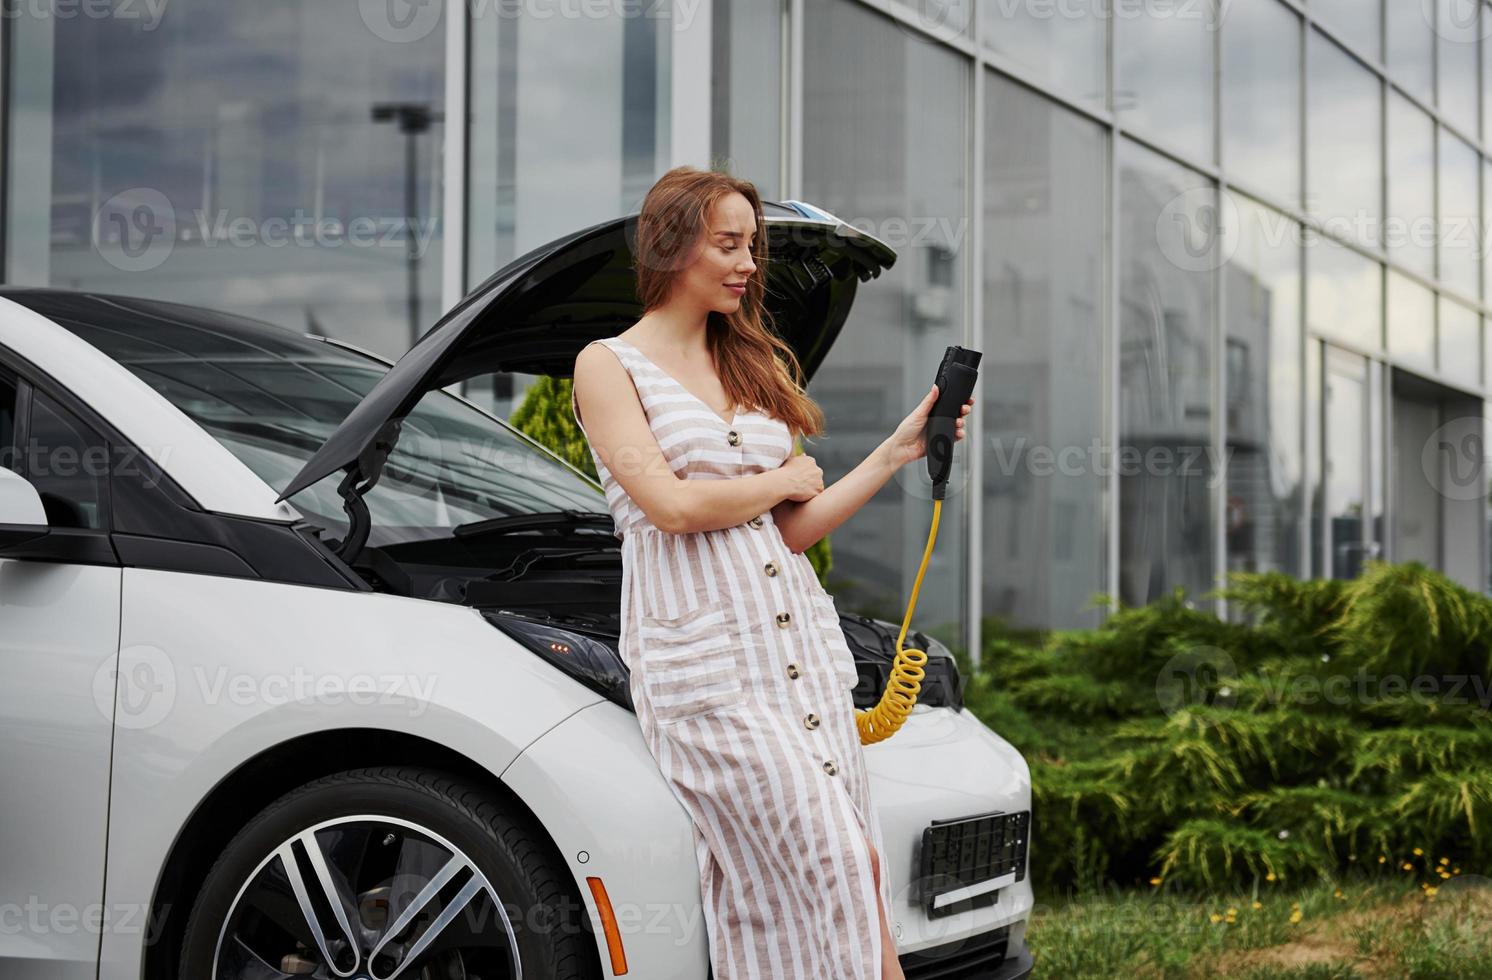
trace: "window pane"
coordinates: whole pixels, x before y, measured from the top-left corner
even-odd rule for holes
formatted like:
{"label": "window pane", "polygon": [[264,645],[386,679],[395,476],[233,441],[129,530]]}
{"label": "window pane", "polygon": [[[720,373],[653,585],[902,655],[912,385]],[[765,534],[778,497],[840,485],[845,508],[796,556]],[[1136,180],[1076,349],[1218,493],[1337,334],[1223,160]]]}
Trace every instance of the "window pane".
{"label": "window pane", "polygon": [[984,3],[979,7],[980,35],[983,43],[1001,55],[1014,61],[1068,96],[1098,106],[1107,106],[1107,78],[1106,13],[1108,6],[1105,0],[1073,0],[1063,4],[1044,5],[1039,3]]}
{"label": "window pane", "polygon": [[985,349],[994,353],[983,362],[984,453],[983,612],[1022,626],[1071,627],[1094,623],[1095,612],[1085,609],[1092,594],[1105,590],[1105,479],[1093,453],[1103,436],[1103,254],[1106,170],[1105,135],[1099,127],[999,75],[990,72],[986,97],[985,248],[983,273]]}
{"label": "window pane", "polygon": [[1209,161],[1213,160],[1213,47],[1217,16],[1212,0],[1166,8],[1170,15],[1119,16],[1114,18],[1117,86],[1113,101],[1124,125],[1192,156]]}
{"label": "window pane", "polygon": [[1478,182],[1479,156],[1474,148],[1442,129],[1440,133],[1440,182],[1439,205],[1440,279],[1448,286],[1475,300],[1479,295],[1479,205]]}
{"label": "window pane", "polygon": [[1225,127],[1224,165],[1231,175],[1294,204],[1300,201],[1300,18],[1276,0],[1232,0],[1224,35]]}
{"label": "window pane", "polygon": [[1389,271],[1387,279],[1388,349],[1400,363],[1433,372],[1435,361],[1435,293],[1397,272]]}
{"label": "window pane", "polygon": [[1228,333],[1225,361],[1227,372],[1228,494],[1230,502],[1226,533],[1229,571],[1282,571],[1294,575],[1302,574],[1301,532],[1303,513],[1301,423],[1302,376],[1301,269],[1300,225],[1239,195],[1230,196],[1238,215],[1239,235],[1225,271]]}
{"label": "window pane", "polygon": [[732,174],[750,180],[765,199],[782,197],[779,179],[783,121],[781,117],[782,7],[780,0],[714,0],[712,15],[713,48],[712,155]]}
{"label": "window pane", "polygon": [[1440,373],[1447,379],[1473,389],[1481,385],[1480,373],[1481,353],[1480,319],[1476,311],[1442,296],[1440,300],[1439,353]]}
{"label": "window pane", "polygon": [[1364,555],[1364,523],[1367,493],[1367,359],[1328,346],[1326,350],[1325,392],[1323,405],[1325,432],[1325,505],[1331,545],[1328,573],[1331,578],[1354,578],[1360,572]]}
{"label": "window pane", "polygon": [[0,371],[0,466],[17,473],[21,472],[21,463],[16,451],[15,431],[16,425],[16,403],[18,392],[15,379]]}
{"label": "window pane", "polygon": [[1368,350],[1378,350],[1382,343],[1382,321],[1381,304],[1383,266],[1334,241],[1307,231],[1307,321],[1311,332],[1330,338],[1336,338]]}
{"label": "window pane", "polygon": [[[1492,141],[1492,40],[1484,40],[1480,47],[1481,53],[1481,132],[1480,137],[1483,143]],[[1483,3],[1481,10],[1482,23],[1481,30],[1492,30],[1492,8]]]}
{"label": "window pane", "polygon": [[[9,281],[157,297],[241,312],[300,330],[339,336],[389,356],[399,355],[439,316],[441,163],[445,35],[436,5],[404,24],[388,16],[388,9],[347,0],[302,4],[193,0],[160,17],[12,17],[12,103],[7,220]],[[376,105],[398,105],[393,120],[375,119]]]}
{"label": "window pane", "polygon": [[1345,237],[1369,245],[1378,245],[1377,225],[1380,214],[1381,176],[1381,83],[1367,68],[1317,32],[1311,32],[1306,209]]}
{"label": "window pane", "polygon": [[1424,276],[1433,278],[1435,274],[1435,164],[1434,147],[1436,128],[1432,117],[1399,93],[1391,92],[1388,109],[1388,210],[1390,218],[1385,236],[1391,257]]}
{"label": "window pane", "polygon": [[1477,134],[1478,52],[1477,46],[1478,24],[1477,19],[1479,0],[1438,0],[1438,20],[1436,26],[1438,41],[1438,106],[1448,120],[1472,136]]}
{"label": "window pane", "polygon": [[65,528],[103,529],[107,526],[104,509],[108,464],[107,443],[71,412],[41,392],[34,392],[25,455],[25,474],[40,496],[50,526]]}
{"label": "window pane", "polygon": [[[1339,37],[1367,57],[1376,60],[1381,57],[1380,31],[1380,0],[1310,0],[1309,5],[1313,17],[1319,18]],[[1403,0],[1388,0],[1391,7]]]}
{"label": "window pane", "polygon": [[1428,12],[1431,8],[1428,3],[1391,1],[1386,4],[1388,58],[1387,68],[1393,78],[1427,102],[1433,101],[1433,65],[1436,35]]}
{"label": "window pane", "polygon": [[[853,343],[836,343],[809,388],[827,415],[827,433],[806,446],[832,482],[863,461],[925,393],[945,345],[965,342],[966,150],[970,63],[947,47],[909,32],[855,0],[827,0],[805,6],[803,197],[880,237],[900,252],[895,266],[859,289],[852,318]],[[904,603],[924,547],[931,507],[925,467],[909,466],[833,534],[837,593],[850,607],[892,615]],[[943,509],[938,559],[930,566],[919,601],[919,616],[956,640],[966,616],[968,546],[960,503]],[[967,446],[957,452],[948,498],[965,491]]]}
{"label": "window pane", "polygon": [[664,5],[642,5],[643,16],[615,17],[514,16],[498,4],[475,4],[471,27],[472,77],[486,81],[472,86],[471,109],[468,279],[476,284],[511,260],[548,241],[640,206],[642,196],[661,173],[668,153],[666,98],[667,38],[671,32]]}
{"label": "window pane", "polygon": [[[669,129],[670,4],[632,4],[629,16],[555,16],[542,6],[484,2],[470,5],[470,74],[467,213],[467,282],[475,286],[511,260],[549,241],[640,207],[643,195],[668,167]],[[503,418],[509,415],[534,380],[530,375],[496,374],[462,385],[462,394]],[[754,72],[761,101],[750,108],[759,115],[775,111],[775,74],[766,61]],[[755,169],[774,151],[760,133],[751,156],[736,163]],[[775,181],[776,167],[762,177]],[[759,175],[742,170],[741,175],[754,180]],[[623,9],[602,5],[602,13]]]}
{"label": "window pane", "polygon": [[1181,585],[1195,596],[1214,584],[1209,453],[1214,273],[1219,259],[1215,234],[1217,207],[1215,187],[1209,180],[1127,140],[1120,146],[1120,458],[1120,599],[1129,604],[1146,603]]}

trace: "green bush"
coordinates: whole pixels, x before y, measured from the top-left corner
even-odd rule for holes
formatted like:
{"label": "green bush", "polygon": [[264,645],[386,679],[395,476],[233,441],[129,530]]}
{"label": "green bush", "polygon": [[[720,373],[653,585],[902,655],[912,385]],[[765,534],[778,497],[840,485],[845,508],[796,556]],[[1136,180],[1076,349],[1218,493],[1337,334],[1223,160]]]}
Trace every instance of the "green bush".
{"label": "green bush", "polygon": [[[599,480],[588,442],[576,421],[571,406],[573,383],[571,379],[539,375],[528,390],[522,402],[512,413],[509,421],[513,427],[551,450],[594,480]],[[821,584],[825,584],[832,565],[831,547],[827,535],[804,552]],[[802,453],[800,441],[795,448],[795,452]]]}
{"label": "green bush", "polygon": [[1100,628],[1018,637],[990,626],[979,672],[971,677],[967,697],[972,710],[1026,753],[1033,776],[1033,872],[1039,890],[1089,889],[1150,884],[1201,889],[1256,886],[1260,880],[1305,883],[1361,868],[1394,869],[1430,853],[1454,859],[1434,874],[1488,873],[1492,866],[1492,682],[1492,601],[1419,564],[1372,563],[1352,581],[1301,581],[1276,573],[1234,575],[1221,593],[1246,621],[1229,622],[1193,607],[1180,591],[1144,607],[1116,607]]}

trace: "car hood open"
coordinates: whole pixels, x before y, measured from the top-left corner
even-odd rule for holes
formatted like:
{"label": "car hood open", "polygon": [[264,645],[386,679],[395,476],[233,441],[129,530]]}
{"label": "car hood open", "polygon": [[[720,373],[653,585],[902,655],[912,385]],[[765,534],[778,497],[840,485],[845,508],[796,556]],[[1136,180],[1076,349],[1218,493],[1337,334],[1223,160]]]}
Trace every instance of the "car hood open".
{"label": "car hood open", "polygon": [[[488,373],[505,371],[568,377],[578,351],[591,341],[620,333],[641,317],[632,258],[638,215],[634,213],[577,232],[533,250],[492,275],[457,304],[408,351],[366,395],[284,489],[280,502],[343,468],[354,481],[375,479],[397,435],[398,424],[427,392]],[[808,378],[816,371],[847,317],[859,281],[868,280],[893,264],[897,255],[889,246],[826,212],[802,202],[763,202],[768,248],[765,302],[780,335],[794,350]]]}

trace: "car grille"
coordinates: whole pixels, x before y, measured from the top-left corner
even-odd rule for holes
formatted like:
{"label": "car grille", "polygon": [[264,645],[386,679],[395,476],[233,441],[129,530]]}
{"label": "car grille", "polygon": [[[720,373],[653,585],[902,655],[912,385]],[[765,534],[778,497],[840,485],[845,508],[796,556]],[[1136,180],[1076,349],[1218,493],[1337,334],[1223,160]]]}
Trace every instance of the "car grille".
{"label": "car grille", "polygon": [[[934,918],[993,904],[999,891],[987,887],[991,881],[1003,878],[1008,879],[1000,886],[1022,880],[1025,874],[1030,811],[1012,813],[995,812],[932,822],[923,832],[920,853],[920,872],[921,894],[929,917]],[[940,895],[967,890],[973,893],[952,901],[936,902]]]}
{"label": "car grille", "polygon": [[983,980],[994,975],[1006,958],[1010,927],[1006,926],[995,930],[943,945],[901,955],[899,961],[907,980]]}

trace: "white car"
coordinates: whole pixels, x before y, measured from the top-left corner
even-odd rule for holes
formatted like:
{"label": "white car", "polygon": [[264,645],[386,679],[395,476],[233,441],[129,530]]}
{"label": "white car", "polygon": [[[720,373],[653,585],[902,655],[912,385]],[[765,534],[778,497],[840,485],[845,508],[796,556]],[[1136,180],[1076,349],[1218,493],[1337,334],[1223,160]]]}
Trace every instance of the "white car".
{"label": "white car", "polygon": [[[566,375],[585,342],[619,332],[639,316],[630,266],[636,214],[585,229],[522,257],[479,286],[393,366],[341,343],[222,313],[152,300],[43,289],[0,288],[0,960],[4,980],[257,980],[296,977],[390,980],[624,977],[693,980],[710,975],[692,826],[641,739],[616,645],[621,563],[601,489],[578,470],[446,388],[492,371]],[[894,933],[908,978],[1015,978],[1028,974],[1030,775],[1021,755],[963,708],[957,667],[945,647],[914,634],[932,654],[921,701],[897,736],[865,749],[884,836]],[[844,323],[858,285],[895,261],[892,250],[811,205],[768,204],[770,294],[778,327],[812,373]],[[866,708],[884,686],[897,625],[842,615],[860,669],[855,701]]]}

